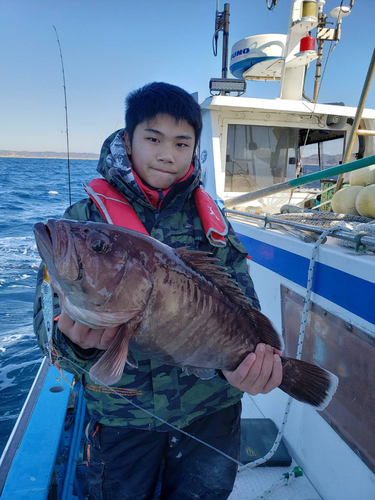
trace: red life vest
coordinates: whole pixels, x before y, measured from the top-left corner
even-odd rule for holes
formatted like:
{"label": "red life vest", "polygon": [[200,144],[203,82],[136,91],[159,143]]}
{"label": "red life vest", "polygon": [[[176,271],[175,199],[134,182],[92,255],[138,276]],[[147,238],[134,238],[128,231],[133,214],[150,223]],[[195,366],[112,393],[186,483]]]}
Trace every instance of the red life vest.
{"label": "red life vest", "polygon": [[[84,184],[84,189],[96,206],[107,223],[113,224],[122,227],[140,232],[147,235],[149,234],[139,218],[136,212],[125,197],[107,181],[103,179],[94,179],[87,185]],[[194,193],[198,213],[202,222],[203,228],[207,238],[212,245],[222,247],[227,246],[224,237],[229,231],[225,220],[210,195],[201,188],[197,188]]]}

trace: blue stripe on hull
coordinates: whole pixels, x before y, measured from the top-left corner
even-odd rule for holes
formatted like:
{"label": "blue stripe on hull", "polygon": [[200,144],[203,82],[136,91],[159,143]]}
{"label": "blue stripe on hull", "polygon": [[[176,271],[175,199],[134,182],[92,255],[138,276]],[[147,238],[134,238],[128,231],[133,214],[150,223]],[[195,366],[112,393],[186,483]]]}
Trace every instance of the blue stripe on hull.
{"label": "blue stripe on hull", "polygon": [[[317,262],[315,268],[314,274],[313,291],[317,294],[375,325],[375,308],[374,304],[375,292],[375,284],[331,267]],[[268,269],[301,286],[306,287],[309,262],[306,258],[241,234],[237,235],[245,246],[252,261]]]}

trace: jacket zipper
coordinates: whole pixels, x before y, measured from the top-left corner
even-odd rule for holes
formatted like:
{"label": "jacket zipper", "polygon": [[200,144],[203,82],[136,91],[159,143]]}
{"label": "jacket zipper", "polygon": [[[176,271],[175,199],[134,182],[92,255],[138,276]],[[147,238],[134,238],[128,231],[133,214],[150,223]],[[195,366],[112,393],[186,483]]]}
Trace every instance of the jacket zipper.
{"label": "jacket zipper", "polygon": [[162,202],[163,202],[164,198],[163,191],[160,189],[156,190],[158,191],[158,195],[159,199],[157,203],[157,209],[160,210]]}

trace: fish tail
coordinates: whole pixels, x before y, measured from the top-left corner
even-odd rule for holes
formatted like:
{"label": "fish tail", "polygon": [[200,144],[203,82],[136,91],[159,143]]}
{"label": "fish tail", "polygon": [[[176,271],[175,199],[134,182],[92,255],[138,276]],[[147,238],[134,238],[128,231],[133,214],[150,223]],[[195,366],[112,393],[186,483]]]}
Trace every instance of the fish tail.
{"label": "fish tail", "polygon": [[321,412],[329,404],[338,386],[338,378],[332,373],[317,366],[300,360],[282,357],[283,374],[283,379],[279,388],[297,400],[309,404]]}

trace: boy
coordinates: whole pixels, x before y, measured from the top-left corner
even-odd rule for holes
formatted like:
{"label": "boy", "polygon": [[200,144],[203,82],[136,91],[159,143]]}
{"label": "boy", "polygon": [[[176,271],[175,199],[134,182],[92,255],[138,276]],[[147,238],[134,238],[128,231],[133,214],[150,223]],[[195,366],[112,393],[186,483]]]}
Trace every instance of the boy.
{"label": "boy", "polygon": [[[63,310],[52,336],[63,369],[77,373],[82,380],[91,421],[88,430],[90,449],[87,477],[92,500],[152,499],[162,463],[164,464],[161,495],[162,500],[206,499],[225,500],[231,492],[236,474],[236,464],[223,456],[156,419],[122,399],[122,395],[156,416],[237,459],[239,451],[241,398],[244,390],[253,394],[269,392],[280,384],[282,375],[280,358],[270,346],[258,345],[256,352],[249,355],[234,372],[224,372],[208,380],[202,380],[194,375],[188,375],[178,367],[164,365],[133,351],[138,369],[126,365],[121,379],[116,385],[117,394],[93,382],[77,365],[87,372],[104,350],[108,348],[119,328],[110,328],[94,330],[75,322]],[[178,87],[164,83],[152,83],[130,94],[127,99],[126,128],[114,133],[104,142],[97,171],[108,181],[110,186],[126,198],[149,234],[174,248],[181,247],[212,252],[238,283],[254,307],[260,306],[247,270],[246,252],[230,226],[225,247],[212,246],[205,235],[195,201],[194,193],[200,182],[200,168],[194,154],[202,129],[201,109],[190,95]],[[64,218],[104,222],[106,211],[97,201],[98,195],[89,190],[90,197],[68,208]],[[44,328],[40,297],[40,277],[36,296],[34,325],[37,336],[41,339]],[[74,365],[60,357],[73,360]],[[106,200],[112,196],[101,197]]]}

